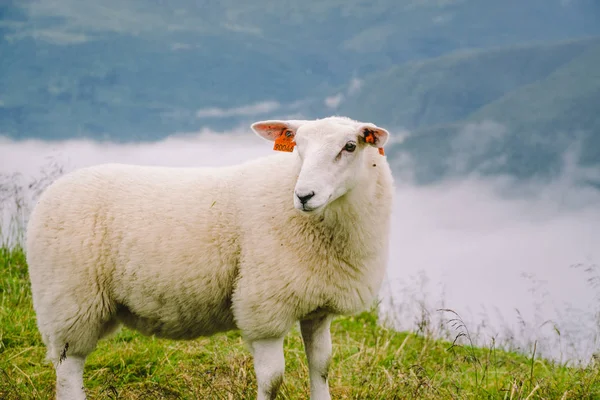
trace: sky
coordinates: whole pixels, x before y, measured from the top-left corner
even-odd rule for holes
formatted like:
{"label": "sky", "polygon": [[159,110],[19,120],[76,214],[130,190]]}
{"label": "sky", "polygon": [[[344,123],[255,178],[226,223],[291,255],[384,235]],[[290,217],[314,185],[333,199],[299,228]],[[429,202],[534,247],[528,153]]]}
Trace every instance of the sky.
{"label": "sky", "polygon": [[[393,310],[393,324],[399,329],[416,329],[425,309],[434,334],[450,336],[456,333],[446,321],[452,314],[435,310],[443,308],[452,309],[464,319],[472,334],[483,344],[489,344],[494,336],[498,344],[512,337],[511,344],[528,353],[534,340],[538,340],[536,351],[559,360],[584,360],[600,347],[600,268],[595,267],[600,261],[600,192],[580,185],[581,168],[567,154],[562,175],[552,182],[517,182],[505,177],[485,178],[474,176],[449,180],[426,186],[417,186],[410,181],[410,163],[395,166],[401,170],[396,175],[396,192],[392,226],[390,260],[386,282],[382,290],[384,313]],[[206,130],[196,133],[175,135],[159,142],[130,144],[101,143],[84,140],[73,140],[51,143],[35,140],[16,142],[0,137],[0,188],[7,188],[7,182],[15,181],[30,194],[29,184],[61,166],[65,172],[81,167],[107,162],[116,162],[172,166],[224,166],[272,154],[272,145],[245,128],[223,134]],[[5,223],[14,208],[9,195],[0,191],[1,209]]]}

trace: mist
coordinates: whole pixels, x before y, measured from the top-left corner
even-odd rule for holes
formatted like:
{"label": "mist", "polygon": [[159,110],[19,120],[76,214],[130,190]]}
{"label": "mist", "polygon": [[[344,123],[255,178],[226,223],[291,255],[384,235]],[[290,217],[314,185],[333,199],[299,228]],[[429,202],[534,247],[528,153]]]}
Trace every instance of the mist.
{"label": "mist", "polygon": [[[578,166],[576,154],[565,153],[563,173],[551,182],[517,181],[508,177],[484,177],[473,175],[445,180],[432,185],[418,186],[411,181],[411,157],[402,158],[407,162],[393,162],[397,186],[391,235],[390,258],[387,280],[382,290],[382,312],[397,329],[422,330],[424,318],[434,334],[451,337],[455,332],[447,324],[447,313],[436,310],[448,307],[461,315],[478,343],[489,344],[491,340],[525,351],[537,340],[538,352],[561,361],[589,360],[593,352],[600,348],[600,271],[594,266],[600,261],[600,191],[581,184],[581,177],[592,173]],[[82,140],[47,142],[37,140],[15,141],[0,138],[0,171],[4,184],[9,181],[26,188],[48,170],[62,168],[63,173],[86,166],[108,162],[172,166],[219,166],[232,164],[273,153],[271,144],[247,130],[241,129],[224,134],[207,130],[196,133],[175,135],[159,142],[128,144],[104,143]],[[11,211],[11,200],[5,193],[1,206],[5,225]]]}

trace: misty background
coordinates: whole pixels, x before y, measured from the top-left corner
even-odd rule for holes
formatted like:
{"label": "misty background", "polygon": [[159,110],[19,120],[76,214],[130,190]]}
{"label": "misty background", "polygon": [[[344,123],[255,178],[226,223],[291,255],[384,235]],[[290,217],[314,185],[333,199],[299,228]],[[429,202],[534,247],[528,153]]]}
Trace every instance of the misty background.
{"label": "misty background", "polygon": [[[374,123],[390,130],[394,139],[385,149],[397,184],[389,268],[381,307],[398,329],[431,330],[448,337],[447,314],[436,310],[449,307],[459,313],[482,344],[493,340],[529,353],[536,339],[538,352],[562,360],[588,360],[600,347],[600,161],[600,3],[593,0],[403,0],[294,2],[175,1],[0,0],[0,197],[4,235],[10,220],[25,220],[38,191],[59,174],[104,161],[179,166],[228,165],[272,153],[271,147],[248,129],[255,120],[282,118],[318,118],[336,114]],[[23,196],[25,203],[17,213],[14,197]]]}

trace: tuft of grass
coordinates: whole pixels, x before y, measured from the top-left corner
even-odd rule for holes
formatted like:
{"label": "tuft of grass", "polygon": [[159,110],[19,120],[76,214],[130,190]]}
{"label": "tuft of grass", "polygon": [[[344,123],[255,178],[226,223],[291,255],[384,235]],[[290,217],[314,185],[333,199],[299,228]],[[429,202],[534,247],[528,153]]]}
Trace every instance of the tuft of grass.
{"label": "tuft of grass", "polygon": [[[377,313],[373,310],[354,316],[337,318],[331,326],[334,350],[330,378],[332,398],[339,399],[594,399],[600,398],[600,365],[592,363],[586,366],[571,366],[536,358],[536,354],[524,355],[497,349],[493,342],[488,348],[469,345],[469,331],[458,315],[454,321],[459,336],[454,342],[435,340],[431,335],[394,331],[378,324]],[[117,335],[101,342],[86,364],[84,380],[90,399],[229,399],[255,398],[256,385],[251,356],[237,331],[189,341],[173,341],[144,336],[124,328]],[[36,327],[24,253],[21,247],[0,247],[0,399],[52,399],[54,394],[54,370],[44,361],[45,350]],[[301,338],[297,327],[285,339],[286,375],[279,399],[309,398],[308,371]]]}

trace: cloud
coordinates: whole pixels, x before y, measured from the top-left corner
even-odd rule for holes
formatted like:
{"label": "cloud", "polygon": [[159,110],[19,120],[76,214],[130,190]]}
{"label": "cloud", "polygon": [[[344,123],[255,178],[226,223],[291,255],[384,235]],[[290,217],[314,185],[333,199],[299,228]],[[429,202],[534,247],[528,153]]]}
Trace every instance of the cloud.
{"label": "cloud", "polygon": [[190,50],[194,49],[198,47],[197,45],[192,45],[187,43],[175,42],[170,45],[171,50],[176,51],[186,50]]}
{"label": "cloud", "polygon": [[251,116],[273,112],[277,110],[281,107],[280,103],[273,101],[264,101],[244,106],[232,108],[220,108],[214,107],[201,109],[196,112],[196,117],[201,119],[204,118],[222,118],[234,116]]}
{"label": "cloud", "polygon": [[[540,341],[538,350],[544,355],[557,357],[589,358],[599,343],[595,342],[596,326],[592,310],[600,305],[594,298],[594,290],[590,287],[584,274],[573,270],[572,265],[600,263],[600,248],[596,245],[600,233],[600,191],[579,186],[572,181],[548,184],[527,184],[529,190],[520,190],[521,184],[511,182],[512,196],[503,196],[507,182],[501,179],[480,179],[476,178],[442,182],[425,188],[407,184],[398,185],[392,236],[389,276],[396,308],[400,310],[399,327],[403,329],[414,328],[424,306],[435,321],[443,316],[436,309],[449,307],[462,315],[471,330],[481,329],[480,341],[488,345],[495,336],[499,342],[508,339],[505,333],[509,331],[516,336],[520,346],[530,344],[529,340],[543,334],[542,324],[550,319],[562,330],[587,334],[575,343],[573,338],[552,336]],[[584,313],[589,312],[585,319],[573,320],[569,318],[571,307]],[[520,324],[516,309],[529,326],[526,332],[519,335]],[[544,291],[548,293],[542,304],[535,304]],[[532,293],[532,284],[543,282],[536,293]],[[576,349],[566,348],[573,343]]]}
{"label": "cloud", "polygon": [[20,30],[15,33],[6,35],[6,40],[12,42],[26,38],[31,38],[35,40],[44,41],[50,44],[59,45],[68,45],[85,43],[91,40],[91,36],[80,33],[69,32],[61,29],[52,29],[30,29]]}
{"label": "cloud", "polygon": [[324,101],[324,104],[329,108],[335,109],[340,105],[344,98],[344,94],[339,93],[333,96],[327,97],[326,97]]}
{"label": "cloud", "polygon": [[[600,167],[582,167],[579,162],[580,147],[576,144],[564,150],[560,172],[551,180],[519,180],[511,176],[483,176],[476,173],[459,175],[425,186],[416,186],[412,180],[414,157],[401,153],[392,163],[395,167],[398,189],[394,213],[389,279],[392,289],[387,298],[397,317],[394,323],[399,329],[414,329],[423,312],[431,317],[433,326],[439,325],[445,318],[437,309],[450,307],[461,314],[472,331],[478,330],[478,343],[488,345],[494,336],[496,343],[509,342],[525,352],[538,339],[538,353],[557,359],[588,360],[600,345],[600,296],[590,284],[593,273],[600,282],[600,267],[584,273],[582,268],[575,270],[572,265],[592,266],[600,263],[600,247],[596,244],[600,233]],[[466,158],[485,154],[507,134],[502,124],[484,123],[463,130],[453,141],[452,163],[457,171],[467,163]],[[488,136],[477,135],[484,128]],[[445,332],[449,338],[457,332]],[[557,336],[554,326],[563,333]]]}
{"label": "cloud", "polygon": [[430,7],[438,8],[439,7],[445,7],[459,4],[465,2],[465,0],[413,0],[407,3],[407,8]]}
{"label": "cloud", "polygon": [[75,139],[65,141],[49,142],[38,140],[15,141],[0,137],[0,173],[9,174],[19,172],[28,177],[36,176],[50,161],[63,165],[66,171],[86,166],[107,162],[138,163],[147,165],[186,166],[198,166],[209,165],[213,166],[226,165],[270,154],[273,150],[265,141],[247,129],[241,129],[222,133],[206,129],[199,132],[173,135],[160,141],[143,143],[130,143],[124,144]]}
{"label": "cloud", "polygon": [[222,25],[224,28],[230,31],[238,33],[248,34],[255,35],[259,35],[262,33],[261,29],[257,27],[239,24],[237,23],[230,22]]}
{"label": "cloud", "polygon": [[353,95],[359,92],[362,87],[363,81],[357,78],[352,78],[349,83],[347,91],[348,96],[349,95]]}
{"label": "cloud", "polygon": [[434,17],[433,17],[432,21],[437,25],[445,24],[453,20],[455,15],[447,13],[445,14],[438,15]]}
{"label": "cloud", "polygon": [[450,143],[451,151],[446,160],[447,167],[456,174],[464,174],[469,172],[472,168],[472,164],[473,160],[485,157],[485,161],[478,166],[481,171],[492,167],[498,167],[502,165],[506,162],[506,154],[491,151],[494,147],[499,145],[502,140],[506,138],[508,131],[506,127],[494,121],[484,121],[467,124]]}
{"label": "cloud", "polygon": [[335,109],[339,107],[341,103],[345,101],[346,96],[351,96],[357,94],[360,90],[362,86],[363,81],[357,78],[352,78],[348,83],[345,93],[338,93],[334,95],[325,98],[324,103],[328,108]]}

